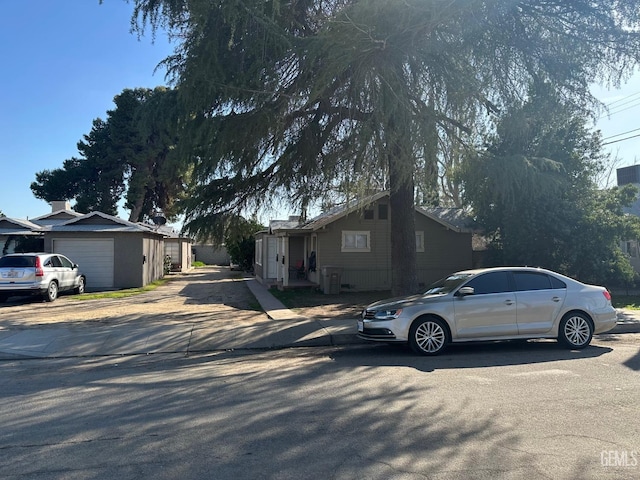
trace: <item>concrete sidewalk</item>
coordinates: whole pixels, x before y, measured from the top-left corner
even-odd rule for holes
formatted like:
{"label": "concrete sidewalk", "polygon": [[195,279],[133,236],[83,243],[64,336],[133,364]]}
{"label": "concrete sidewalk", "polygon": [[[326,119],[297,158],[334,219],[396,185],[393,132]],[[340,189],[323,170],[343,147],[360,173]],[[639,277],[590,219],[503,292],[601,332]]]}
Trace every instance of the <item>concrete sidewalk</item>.
{"label": "concrete sidewalk", "polygon": [[129,324],[103,325],[97,324],[80,328],[66,326],[0,330],[0,359],[13,359],[22,357],[41,358],[52,358],[169,353],[181,353],[186,354],[200,352],[251,349],[269,349],[296,346],[328,346],[363,342],[356,337],[355,319],[308,319],[289,310],[262,285],[254,279],[245,279],[247,285],[269,318],[250,325],[236,323],[232,321],[212,326],[206,324],[178,323],[144,325],[138,322]]}
{"label": "concrete sidewalk", "polygon": [[[67,326],[0,330],[0,359],[33,358],[55,358],[170,353],[180,353],[186,355],[199,352],[251,349],[268,349],[301,346],[327,346],[363,343],[356,335],[355,319],[308,319],[289,310],[262,285],[253,279],[245,279],[247,285],[269,318],[249,325],[231,321],[213,326],[201,323],[178,323],[145,325],[138,322],[128,324],[104,325],[99,324],[77,328]],[[627,310],[619,312],[619,325],[605,335],[627,333],[640,333],[640,312]]]}

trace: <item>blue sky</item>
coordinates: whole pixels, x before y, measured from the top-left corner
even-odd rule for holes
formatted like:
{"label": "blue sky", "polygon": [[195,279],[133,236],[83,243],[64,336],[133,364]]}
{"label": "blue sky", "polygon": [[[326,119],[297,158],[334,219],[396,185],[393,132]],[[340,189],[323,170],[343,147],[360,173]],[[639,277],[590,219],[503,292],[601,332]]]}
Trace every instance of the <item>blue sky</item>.
{"label": "blue sky", "polygon": [[154,71],[159,62],[173,51],[166,38],[159,36],[153,44],[149,34],[140,40],[129,32],[133,6],[122,0],[105,0],[101,6],[97,0],[19,0],[4,3],[0,24],[0,56],[2,60],[2,74],[0,78],[0,209],[5,215],[16,218],[33,218],[51,211],[47,203],[34,197],[30,189],[36,172],[61,167],[64,160],[78,155],[76,144],[89,131],[95,118],[106,118],[106,111],[114,107],[113,98],[126,88],[153,87],[166,84],[164,70]]}
{"label": "blue sky", "polygon": [[[51,211],[47,203],[34,197],[29,187],[39,170],[61,168],[64,160],[78,155],[76,144],[91,128],[94,118],[106,118],[106,111],[113,108],[113,98],[125,88],[152,87],[166,84],[163,70],[154,71],[159,62],[173,50],[162,34],[153,43],[149,34],[141,39],[129,32],[132,5],[122,0],[105,0],[101,6],[97,0],[18,0],[4,3],[0,26],[2,69],[0,82],[0,211],[13,218],[34,218]],[[611,119],[603,118],[597,124],[606,138],[640,128],[640,75],[619,91],[594,90],[605,103],[615,102]],[[622,159],[619,166],[633,165],[640,154],[640,137],[607,146]],[[610,140],[617,140],[640,133],[639,130]]]}

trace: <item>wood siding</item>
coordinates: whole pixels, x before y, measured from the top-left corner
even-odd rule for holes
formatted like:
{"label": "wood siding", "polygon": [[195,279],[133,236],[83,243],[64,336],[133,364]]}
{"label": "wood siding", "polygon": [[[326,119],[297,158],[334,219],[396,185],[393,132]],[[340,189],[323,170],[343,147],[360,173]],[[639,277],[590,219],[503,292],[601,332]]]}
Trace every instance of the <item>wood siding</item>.
{"label": "wood siding", "polygon": [[[365,219],[362,211],[354,212],[331,223],[317,232],[318,238],[317,262],[319,269],[323,267],[340,267],[342,271],[341,277],[342,291],[391,290],[391,265],[390,218],[392,212],[388,211],[387,219],[379,219],[378,203],[387,204],[385,199],[371,205],[374,214],[372,219]],[[417,274],[420,287],[424,287],[444,276],[458,270],[472,268],[472,252],[471,233],[458,233],[423,215],[416,212],[416,231],[424,231],[424,252],[417,252]],[[342,252],[342,231],[368,231],[370,240],[370,252]],[[319,283],[323,285],[323,277]]]}

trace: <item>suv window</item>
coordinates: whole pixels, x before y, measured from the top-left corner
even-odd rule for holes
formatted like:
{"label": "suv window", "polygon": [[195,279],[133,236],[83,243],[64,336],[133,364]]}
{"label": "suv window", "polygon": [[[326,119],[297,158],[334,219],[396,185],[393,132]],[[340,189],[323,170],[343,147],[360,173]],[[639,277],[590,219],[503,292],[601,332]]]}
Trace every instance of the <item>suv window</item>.
{"label": "suv window", "polygon": [[58,256],[52,256],[50,259],[51,265],[54,267],[61,267],[63,266]]}
{"label": "suv window", "polygon": [[481,275],[469,281],[465,286],[474,287],[474,295],[509,292],[512,290],[509,284],[508,272],[504,271],[492,272]]}
{"label": "suv window", "polygon": [[63,267],[69,268],[73,268],[74,266],[72,262],[67,258],[63,256],[60,256],[58,257]]}
{"label": "suv window", "polygon": [[1,258],[0,259],[0,268],[6,267],[7,268],[16,268],[35,267],[35,256],[6,256]]}

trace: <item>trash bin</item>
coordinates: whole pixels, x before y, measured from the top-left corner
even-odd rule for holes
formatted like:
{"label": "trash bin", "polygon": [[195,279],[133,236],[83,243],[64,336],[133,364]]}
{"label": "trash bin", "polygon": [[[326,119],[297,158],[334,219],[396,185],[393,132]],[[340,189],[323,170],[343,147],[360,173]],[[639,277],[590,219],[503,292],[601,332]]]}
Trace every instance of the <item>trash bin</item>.
{"label": "trash bin", "polygon": [[340,294],[341,281],[342,267],[332,266],[323,266],[321,269],[323,280],[323,294]]}

